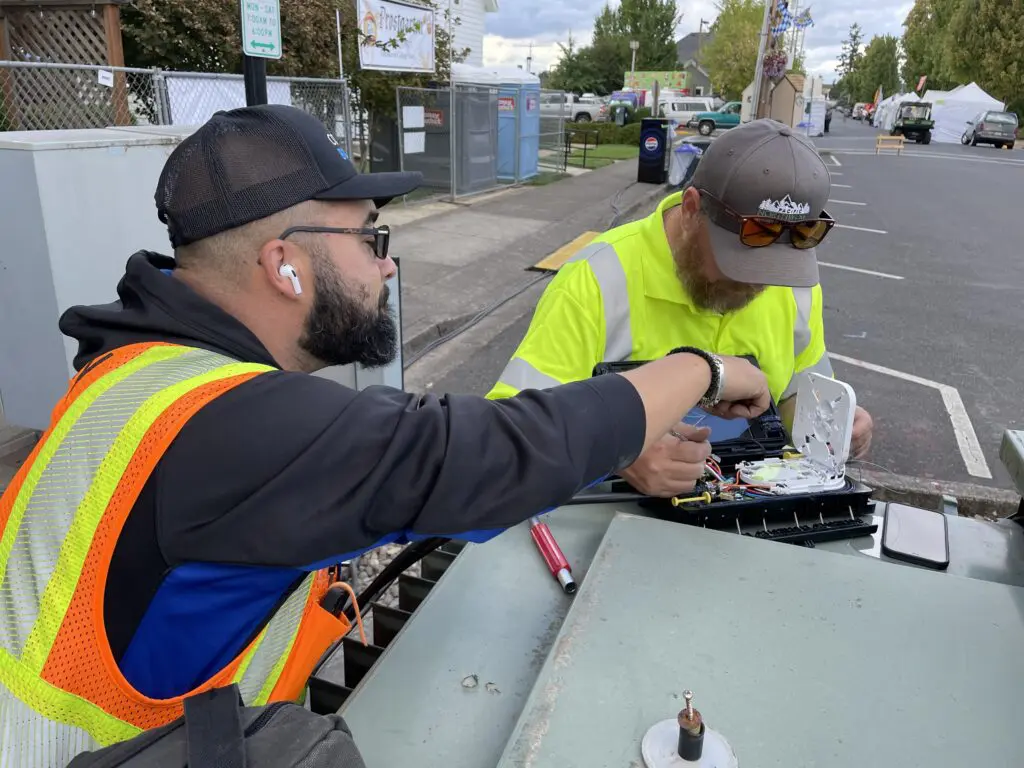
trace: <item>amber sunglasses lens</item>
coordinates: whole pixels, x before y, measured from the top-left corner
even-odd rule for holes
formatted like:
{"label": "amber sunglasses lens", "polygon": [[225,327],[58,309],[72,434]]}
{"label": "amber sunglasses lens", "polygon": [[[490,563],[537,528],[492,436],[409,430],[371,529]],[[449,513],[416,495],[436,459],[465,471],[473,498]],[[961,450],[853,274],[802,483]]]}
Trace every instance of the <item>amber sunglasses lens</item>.
{"label": "amber sunglasses lens", "polygon": [[795,224],[792,228],[791,232],[792,242],[795,247],[801,249],[807,249],[815,247],[822,241],[829,230],[828,222],[819,220]]}
{"label": "amber sunglasses lens", "polygon": [[743,220],[741,231],[741,242],[750,247],[762,247],[770,245],[778,239],[784,228],[784,223],[767,219],[748,218]]}

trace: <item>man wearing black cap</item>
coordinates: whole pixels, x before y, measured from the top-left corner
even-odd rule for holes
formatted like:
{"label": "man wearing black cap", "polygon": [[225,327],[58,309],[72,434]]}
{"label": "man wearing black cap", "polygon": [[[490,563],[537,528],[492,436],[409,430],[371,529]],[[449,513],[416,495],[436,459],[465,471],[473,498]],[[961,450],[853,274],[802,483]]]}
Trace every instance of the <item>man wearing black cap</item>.
{"label": "man wearing black cap", "polygon": [[[825,211],[830,191],[829,172],[813,145],[780,122],[761,119],[734,128],[715,140],[703,155],[690,187],[665,198],[651,216],[606,232],[574,256],[548,286],[538,304],[529,330],[488,397],[495,399],[587,378],[600,361],[654,360],[681,346],[696,346],[722,354],[754,356],[766,374],[773,397],[789,420],[801,373],[833,374],[823,337],[822,300],[815,250],[835,224]],[[620,474],[637,488],[651,495],[672,496],[691,489],[701,475],[710,449],[707,429],[681,424]],[[863,458],[870,445],[872,422],[866,409],[856,409],[851,454]]]}
{"label": "man wearing black cap", "polygon": [[80,751],[120,740],[178,717],[185,693],[235,682],[248,705],[299,697],[312,667],[349,624],[321,608],[335,564],[382,543],[433,535],[487,539],[630,463],[701,399],[723,413],[761,413],[768,403],[765,376],[745,361],[690,349],[624,376],[609,376],[495,403],[473,396],[418,396],[378,386],[357,392],[308,373],[335,364],[384,365],[396,354],[396,328],[387,308],[386,280],[394,271],[387,227],[376,226],[377,207],[417,187],[418,174],[359,175],[318,120],[291,107],[264,106],[217,114],[171,154],[158,184],[157,209],[169,232],[175,258],[141,251],[130,258],[114,304],[68,309],[59,327],[79,344],[75,377],[39,445],[0,501],[0,730],[0,764],[60,766]]}

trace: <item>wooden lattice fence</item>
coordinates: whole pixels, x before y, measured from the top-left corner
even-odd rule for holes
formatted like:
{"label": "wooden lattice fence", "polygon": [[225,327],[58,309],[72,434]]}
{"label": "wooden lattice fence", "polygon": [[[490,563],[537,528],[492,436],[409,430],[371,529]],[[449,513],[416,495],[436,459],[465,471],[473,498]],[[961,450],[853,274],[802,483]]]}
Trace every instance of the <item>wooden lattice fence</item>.
{"label": "wooden lattice fence", "polygon": [[[127,0],[0,0],[0,61],[101,65],[124,67],[121,36],[119,6]],[[38,130],[68,127],[99,127],[128,124],[132,121],[128,103],[129,84],[125,73],[114,70],[112,78],[101,80],[95,70],[47,68],[13,68],[0,65],[0,130]]]}

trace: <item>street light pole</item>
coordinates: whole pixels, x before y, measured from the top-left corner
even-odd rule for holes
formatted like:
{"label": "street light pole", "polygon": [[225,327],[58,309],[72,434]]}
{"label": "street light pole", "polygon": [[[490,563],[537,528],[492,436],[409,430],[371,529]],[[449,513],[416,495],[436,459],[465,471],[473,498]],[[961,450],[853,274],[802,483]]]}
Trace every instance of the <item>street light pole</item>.
{"label": "street light pole", "polygon": [[636,53],[639,47],[639,41],[633,40],[629,42],[629,46],[632,52],[631,71],[631,75],[635,77],[636,61]]}

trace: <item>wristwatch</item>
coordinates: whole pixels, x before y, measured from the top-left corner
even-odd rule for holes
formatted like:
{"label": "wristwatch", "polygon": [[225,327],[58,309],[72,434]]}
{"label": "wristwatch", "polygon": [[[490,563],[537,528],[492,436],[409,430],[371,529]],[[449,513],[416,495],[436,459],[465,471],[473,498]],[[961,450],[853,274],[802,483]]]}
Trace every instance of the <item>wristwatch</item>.
{"label": "wristwatch", "polygon": [[709,410],[719,403],[724,389],[724,362],[716,355],[695,347],[680,347],[672,350],[670,354],[686,353],[693,354],[705,360],[708,364],[711,371],[711,381],[708,389],[697,405],[704,409]]}

